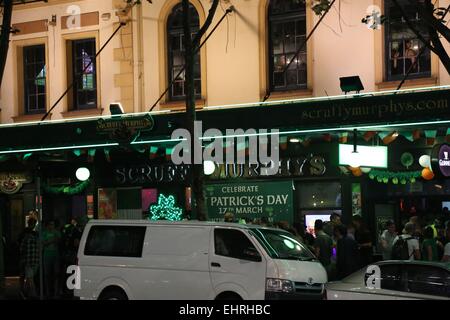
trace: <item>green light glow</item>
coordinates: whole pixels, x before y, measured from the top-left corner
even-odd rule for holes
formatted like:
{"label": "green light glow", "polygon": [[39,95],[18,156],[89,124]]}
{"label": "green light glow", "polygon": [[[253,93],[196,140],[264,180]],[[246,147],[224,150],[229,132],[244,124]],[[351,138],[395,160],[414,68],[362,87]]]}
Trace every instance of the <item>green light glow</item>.
{"label": "green light glow", "polygon": [[117,143],[106,143],[104,144],[80,145],[70,146],[57,147],[45,148],[23,149],[13,150],[0,151],[0,154],[13,154],[20,153],[39,152],[51,151],[68,150],[78,149],[91,148],[95,148],[106,147],[119,146],[119,144]]}
{"label": "green light glow", "polygon": [[181,220],[182,210],[181,208],[175,207],[175,198],[171,195],[167,197],[160,193],[158,200],[158,205],[152,205],[150,208],[151,217],[148,219],[155,221],[160,220],[179,221]]}
{"label": "green light glow", "polygon": [[[428,125],[450,125],[450,120],[444,120],[442,121],[430,121],[416,122],[392,124],[384,124],[361,126],[335,127],[331,128],[315,129],[303,130],[281,131],[262,133],[248,134],[232,135],[210,136],[201,137],[198,139],[205,141],[210,141],[213,139],[240,138],[251,137],[267,136],[278,135],[278,136],[320,133],[340,132],[357,130],[377,131],[381,128],[390,128],[413,127]],[[131,144],[153,144],[158,143],[179,142],[187,140],[185,139],[163,139],[161,140],[143,140],[134,142]]]}
{"label": "green light glow", "polygon": [[164,143],[173,142],[180,142],[188,140],[186,139],[162,139],[160,140],[150,140],[136,141],[131,143],[131,145],[148,144]]}
{"label": "green light glow", "polygon": [[52,194],[60,194],[71,195],[75,195],[79,194],[83,192],[88,188],[90,184],[90,180],[85,180],[87,181],[82,181],[74,185],[58,186],[49,186],[45,184],[43,185],[43,189],[45,193]]}

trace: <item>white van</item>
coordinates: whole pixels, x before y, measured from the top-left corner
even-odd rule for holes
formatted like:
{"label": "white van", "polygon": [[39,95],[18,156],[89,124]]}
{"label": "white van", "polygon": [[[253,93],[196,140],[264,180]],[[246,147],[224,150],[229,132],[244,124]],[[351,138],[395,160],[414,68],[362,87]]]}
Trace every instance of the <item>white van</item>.
{"label": "white van", "polygon": [[287,299],[322,298],[327,277],[326,271],[309,250],[289,233],[279,229],[265,228],[255,225],[243,225],[231,223],[144,221],[97,220],[88,222],[83,234],[78,253],[78,265],[80,269],[81,288],[75,291],[75,296],[81,299],[141,299],[200,300],[225,299],[236,300]]}

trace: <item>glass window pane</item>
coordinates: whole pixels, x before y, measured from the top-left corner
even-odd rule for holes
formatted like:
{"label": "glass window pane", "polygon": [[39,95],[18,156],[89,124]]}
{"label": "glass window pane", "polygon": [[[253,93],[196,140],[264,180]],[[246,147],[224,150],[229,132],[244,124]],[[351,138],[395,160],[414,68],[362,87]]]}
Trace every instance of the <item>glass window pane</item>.
{"label": "glass window pane", "polygon": [[195,93],[196,95],[201,94],[201,82],[200,80],[196,80],[194,81],[194,85]]}
{"label": "glass window pane", "polygon": [[277,55],[275,56],[274,57],[274,71],[276,72],[280,72],[284,70],[286,63],[286,57],[283,55]]}
{"label": "glass window pane", "polygon": [[421,294],[448,297],[450,297],[450,280],[450,276],[449,272],[437,267],[416,265],[414,266],[408,266],[407,270],[408,274],[408,287],[410,292]]}
{"label": "glass window pane", "polygon": [[29,94],[27,98],[28,100],[28,110],[31,111],[35,110],[36,108],[36,96],[32,94],[30,94],[30,96]]}
{"label": "glass window pane", "polygon": [[90,229],[87,241],[84,254],[88,256],[104,256],[127,257],[133,257],[137,258],[142,256],[143,243],[145,235],[146,227],[132,227],[110,226],[95,226]]}
{"label": "glass window pane", "polygon": [[45,45],[38,45],[34,46],[28,46],[23,48],[23,54],[24,58],[23,62],[24,74],[24,85],[23,83],[24,91],[25,113],[36,112],[45,108],[46,77],[45,62]]}
{"label": "glass window pane", "polygon": [[284,24],[284,36],[285,48],[285,52],[288,53],[295,52],[295,39],[296,41],[295,34],[295,21],[291,22],[288,22]]}
{"label": "glass window pane", "polygon": [[[179,100],[183,98],[185,94],[184,89],[184,71],[178,78],[177,75],[184,65],[184,50],[185,42],[182,25],[182,9],[181,5],[178,5],[173,8],[172,12],[169,16],[167,24],[167,30],[169,45],[167,54],[169,63],[168,69],[169,79],[169,85],[174,80],[176,80],[170,91],[170,99],[175,99]],[[197,10],[190,4],[191,16],[191,28],[193,31],[193,35],[199,28],[199,20]],[[195,57],[195,63],[198,63],[198,68],[194,67],[194,77],[199,79],[201,74],[200,69],[200,55],[198,52]],[[202,88],[195,83],[194,87],[199,90]],[[202,92],[196,92],[196,95],[200,95]]]}
{"label": "glass window pane", "polygon": [[[306,87],[306,77],[300,76],[298,70],[302,64],[306,70],[306,59],[299,63],[300,57],[294,58],[295,54],[300,47],[302,47],[302,53],[306,53],[306,46],[302,46],[305,40],[306,29],[305,4],[286,0],[279,0],[277,1],[271,1],[269,7],[269,27],[270,31],[269,48],[273,61],[270,65],[272,70],[270,70],[271,82],[273,89],[280,90],[289,90],[302,88]],[[284,72],[291,59],[296,59],[289,68],[289,71]]]}
{"label": "glass window pane", "polygon": [[333,182],[327,183],[319,182],[317,183],[305,183],[300,186],[297,191],[299,195],[299,204],[301,209],[326,208],[341,208],[341,184],[338,182]]}
{"label": "glass window pane", "polygon": [[393,264],[391,265],[384,265],[380,266],[381,272],[381,287],[382,289],[398,291],[406,291],[406,288],[404,284],[402,284],[401,277],[401,267],[402,266]]}
{"label": "glass window pane", "polygon": [[38,97],[38,104],[37,108],[41,110],[45,110],[46,108],[46,95],[44,94],[39,94]]}
{"label": "glass window pane", "polygon": [[96,63],[95,59],[96,51],[96,41],[93,37],[89,39],[75,40],[72,44],[73,48],[74,76],[77,81],[74,94],[74,109],[85,108],[95,108],[97,103],[96,98]]}
{"label": "glass window pane", "polygon": [[291,70],[291,66],[287,72],[286,73],[287,83],[288,87],[290,85],[294,85],[294,87],[297,83],[297,70]]}
{"label": "glass window pane", "polygon": [[183,90],[184,85],[184,81],[175,81],[173,85],[172,95],[175,97],[182,97],[184,93],[184,88]]}
{"label": "glass window pane", "polygon": [[274,86],[277,87],[281,87],[285,86],[284,76],[282,72],[275,72],[274,75]]}
{"label": "glass window pane", "polygon": [[180,51],[174,51],[173,54],[173,59],[172,63],[174,67],[177,66],[183,66],[184,64],[184,54]]}
{"label": "glass window pane", "polygon": [[[426,63],[422,65],[422,59],[418,57],[421,42],[417,38],[415,34],[409,27],[401,13],[396,7],[391,0],[386,0],[385,3],[387,21],[385,31],[386,42],[387,44],[386,48],[387,71],[386,76],[387,80],[401,80],[411,67],[411,77],[420,77],[429,76],[431,71],[431,66]],[[426,24],[420,20],[417,10],[417,6],[412,5],[410,1],[401,0],[401,5],[416,29],[420,31],[423,36],[427,39],[429,38],[428,32],[426,28]],[[426,62],[431,53],[425,51],[423,54],[424,57],[423,62]]]}
{"label": "glass window pane", "polygon": [[244,233],[238,230],[217,229],[214,230],[215,254],[232,258],[241,259],[245,257],[245,252],[248,251],[258,252],[257,250]]}
{"label": "glass window pane", "polygon": [[284,52],[283,45],[283,39],[282,24],[280,23],[274,23],[273,26],[273,33],[272,37],[273,53],[276,54],[281,54]]}

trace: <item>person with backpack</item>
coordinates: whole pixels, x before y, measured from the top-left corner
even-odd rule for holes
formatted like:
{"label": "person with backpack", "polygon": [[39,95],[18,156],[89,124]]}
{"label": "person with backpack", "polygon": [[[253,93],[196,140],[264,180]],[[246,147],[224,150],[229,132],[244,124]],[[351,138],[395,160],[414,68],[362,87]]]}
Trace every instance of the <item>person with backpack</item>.
{"label": "person with backpack", "polygon": [[408,222],[405,226],[402,235],[398,236],[394,239],[392,250],[392,260],[420,260],[421,258],[419,242],[416,238],[413,237],[413,233],[415,232],[415,227],[414,223]]}

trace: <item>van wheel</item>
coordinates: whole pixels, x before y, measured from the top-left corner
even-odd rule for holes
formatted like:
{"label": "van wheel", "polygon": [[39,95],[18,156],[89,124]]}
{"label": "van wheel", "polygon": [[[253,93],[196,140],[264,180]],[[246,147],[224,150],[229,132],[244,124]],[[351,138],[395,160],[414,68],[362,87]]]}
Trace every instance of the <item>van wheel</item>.
{"label": "van wheel", "polygon": [[121,289],[117,288],[113,288],[111,289],[107,289],[103,291],[99,298],[99,300],[128,300],[128,298],[124,291]]}
{"label": "van wheel", "polygon": [[220,294],[216,297],[216,300],[243,300],[239,295],[233,292],[224,292]]}

